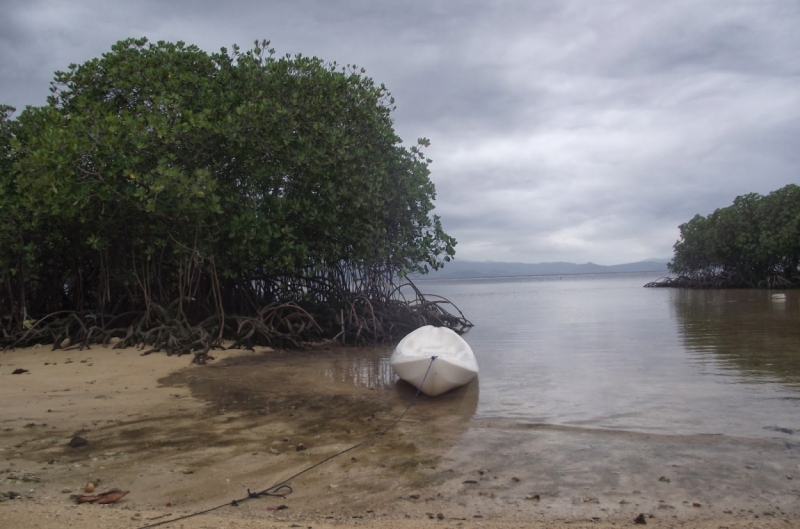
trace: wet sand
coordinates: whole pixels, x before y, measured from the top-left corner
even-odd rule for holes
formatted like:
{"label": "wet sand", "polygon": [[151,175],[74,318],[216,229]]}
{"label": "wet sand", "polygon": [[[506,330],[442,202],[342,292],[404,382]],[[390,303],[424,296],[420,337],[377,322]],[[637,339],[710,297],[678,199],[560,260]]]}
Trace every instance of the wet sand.
{"label": "wet sand", "polygon": [[[216,511],[162,526],[187,528],[248,527],[601,527],[632,526],[639,513],[654,527],[800,527],[800,440],[739,438],[718,436],[675,436],[531,424],[475,417],[480,381],[435,399],[420,396],[403,419],[384,436],[376,437],[404,411],[415,392],[408,385],[393,382],[376,362],[352,360],[386,352],[378,349],[348,350],[320,347],[306,352],[256,351],[224,351],[209,366],[189,366],[189,357],[142,356],[135,350],[50,351],[42,348],[0,353],[0,493],[17,492],[21,497],[0,502],[0,517],[8,527],[143,527],[220,505]],[[368,439],[368,443],[289,481],[294,491],[285,498],[265,497],[248,500],[235,507],[226,504],[268,487],[337,452]],[[130,493],[113,505],[75,504],[69,496],[81,493],[88,482],[96,483],[98,492],[117,487]],[[76,449],[67,444],[77,434],[90,442]],[[19,367],[29,372],[12,376]]]}

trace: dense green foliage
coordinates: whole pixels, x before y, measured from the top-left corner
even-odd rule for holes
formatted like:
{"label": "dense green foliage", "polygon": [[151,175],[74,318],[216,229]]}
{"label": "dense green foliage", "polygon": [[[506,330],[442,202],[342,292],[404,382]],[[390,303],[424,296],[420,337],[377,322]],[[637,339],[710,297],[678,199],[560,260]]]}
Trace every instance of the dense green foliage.
{"label": "dense green foliage", "polygon": [[424,137],[411,149],[404,148],[392,127],[393,100],[384,86],[378,86],[359,69],[301,56],[275,58],[266,41],[243,53],[236,47],[211,54],[181,43],[149,43],[145,39],[120,41],[104,56],[56,73],[47,107],[27,107],[15,120],[6,106],[0,115],[0,314],[6,331],[56,311],[89,311],[101,315],[144,314],[145,322],[153,318],[153,306],[166,318],[179,318],[191,326],[216,316],[218,336],[225,332],[225,314],[254,315],[270,304],[294,302],[306,309],[338,314],[359,295],[372,302],[391,299],[396,276],[438,267],[454,254],[455,240],[443,232],[438,217],[430,215],[435,192],[422,148],[429,143]]}
{"label": "dense green foliage", "polygon": [[674,259],[669,265],[670,272],[684,276],[686,285],[717,287],[763,287],[800,286],[800,186],[792,184],[764,196],[754,193],[737,197],[731,206],[718,209],[706,217],[697,215],[690,221],[680,226],[680,238],[674,246]]}

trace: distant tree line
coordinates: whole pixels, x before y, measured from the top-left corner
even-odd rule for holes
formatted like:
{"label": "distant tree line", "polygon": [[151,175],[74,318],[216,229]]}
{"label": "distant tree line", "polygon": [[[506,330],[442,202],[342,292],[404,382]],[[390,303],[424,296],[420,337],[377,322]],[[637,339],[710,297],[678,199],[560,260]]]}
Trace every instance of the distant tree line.
{"label": "distant tree line", "polygon": [[412,288],[399,291],[398,277],[440,267],[454,255],[456,241],[443,231],[439,218],[431,214],[435,192],[424,151],[427,140],[405,149],[393,129],[394,100],[383,85],[377,86],[361,69],[297,55],[276,58],[267,41],[257,42],[252,50],[209,53],[185,44],[131,39],[119,42],[104,56],[56,73],[47,106],[27,108],[14,118],[11,106],[0,110],[0,347],[50,343],[57,347],[109,343],[182,353],[197,351],[199,362],[225,339],[235,340],[237,346],[288,345],[334,337],[349,342],[391,340],[422,324],[433,323],[463,330],[469,325],[460,313],[453,315],[444,300],[430,300]]}
{"label": "distant tree line", "polygon": [[680,238],[674,246],[674,258],[668,266],[670,271],[677,276],[659,281],[649,286],[671,286],[705,288],[755,287],[762,288],[783,288],[800,286],[800,186],[790,184],[765,196],[753,193],[737,197],[731,206],[718,209],[705,217],[697,215],[687,223],[680,225]]}

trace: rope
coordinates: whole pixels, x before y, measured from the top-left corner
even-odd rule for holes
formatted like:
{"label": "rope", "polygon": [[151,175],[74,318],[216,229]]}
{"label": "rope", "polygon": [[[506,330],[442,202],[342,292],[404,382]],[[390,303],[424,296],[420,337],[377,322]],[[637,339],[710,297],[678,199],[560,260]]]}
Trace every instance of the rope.
{"label": "rope", "polygon": [[247,488],[247,496],[220,505],[172,519],[139,527],[138,529],[148,529],[172,523],[208,513],[229,506],[237,506],[248,500],[267,496],[284,498],[293,492],[292,486],[288,486],[288,482],[333,459],[358,448],[378,438],[382,437],[399,423],[409,410],[420,394],[425,381],[437,356],[432,356],[428,367],[418,390],[405,409],[394,422],[382,431],[353,446],[332,455],[261,491],[252,492]]}

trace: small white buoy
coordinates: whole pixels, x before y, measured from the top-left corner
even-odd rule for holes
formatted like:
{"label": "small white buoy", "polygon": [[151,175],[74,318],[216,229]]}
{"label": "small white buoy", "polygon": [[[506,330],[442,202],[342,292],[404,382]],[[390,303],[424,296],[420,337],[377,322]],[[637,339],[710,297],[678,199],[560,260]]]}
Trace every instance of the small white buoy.
{"label": "small white buoy", "polygon": [[782,293],[777,293],[779,294],[773,294],[772,293],[771,298],[773,302],[785,302],[786,300],[786,294]]}

